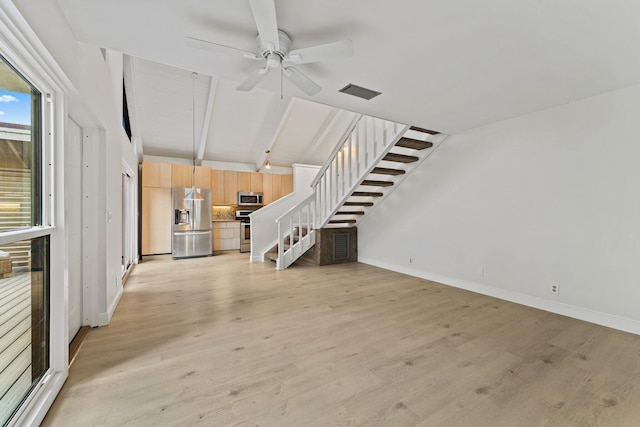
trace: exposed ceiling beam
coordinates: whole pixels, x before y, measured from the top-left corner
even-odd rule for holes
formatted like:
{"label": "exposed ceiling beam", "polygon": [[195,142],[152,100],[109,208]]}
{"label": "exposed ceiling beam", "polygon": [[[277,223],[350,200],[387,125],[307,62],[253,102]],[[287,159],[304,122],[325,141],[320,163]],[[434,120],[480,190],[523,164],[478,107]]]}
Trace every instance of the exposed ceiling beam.
{"label": "exposed ceiling beam", "polygon": [[143,161],[143,142],[141,136],[137,110],[138,100],[136,96],[136,90],[133,77],[134,73],[134,64],[129,55],[123,55],[123,76],[125,88],[127,96],[127,103],[129,115],[129,120],[132,136],[132,142],[139,161]]}
{"label": "exposed ceiling beam", "polygon": [[205,109],[201,132],[201,135],[197,150],[196,161],[196,165],[202,165],[207,140],[210,126],[211,119],[213,115],[213,109],[215,101],[216,91],[218,80],[217,78],[211,77],[207,101]]}

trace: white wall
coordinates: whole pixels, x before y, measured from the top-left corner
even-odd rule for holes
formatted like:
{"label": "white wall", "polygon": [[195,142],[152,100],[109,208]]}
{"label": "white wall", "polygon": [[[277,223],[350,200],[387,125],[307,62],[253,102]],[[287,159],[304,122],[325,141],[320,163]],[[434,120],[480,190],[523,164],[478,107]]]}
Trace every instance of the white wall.
{"label": "white wall", "polygon": [[[640,285],[640,166],[640,87],[634,87],[482,127],[449,138],[416,172],[359,226],[359,256],[361,261],[629,331],[640,333]],[[549,292],[552,282],[561,286],[559,296]]]}
{"label": "white wall", "polygon": [[[81,125],[93,146],[84,153],[89,155],[87,167],[96,172],[91,175],[92,182],[85,182],[85,187],[94,190],[91,195],[98,199],[94,205],[96,210],[95,228],[91,234],[90,248],[85,247],[96,259],[94,281],[90,285],[95,293],[93,325],[108,323],[122,291],[120,276],[121,257],[121,182],[120,177],[123,161],[135,172],[137,168],[137,159],[133,146],[128,140],[121,124],[122,98],[122,55],[109,51],[106,62],[99,48],[77,42],[56,2],[44,2],[37,0],[17,0],[13,2],[77,91],[66,95],[69,115]],[[108,221],[109,212],[112,219]]]}

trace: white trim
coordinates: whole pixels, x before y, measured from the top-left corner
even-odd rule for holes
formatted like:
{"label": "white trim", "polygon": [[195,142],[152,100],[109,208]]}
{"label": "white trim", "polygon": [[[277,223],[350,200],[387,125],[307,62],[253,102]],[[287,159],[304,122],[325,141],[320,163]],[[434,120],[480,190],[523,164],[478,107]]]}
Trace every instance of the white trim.
{"label": "white trim", "polygon": [[640,322],[634,320],[576,306],[552,301],[537,297],[460,279],[432,273],[428,273],[386,262],[367,258],[359,257],[358,262],[374,266],[420,278],[500,299],[588,322],[635,334],[640,336]]}
{"label": "white trim", "polygon": [[33,239],[47,235],[51,235],[54,228],[50,226],[45,226],[43,227],[34,227],[25,229],[21,229],[4,232],[0,235],[0,245],[18,241]]}
{"label": "white trim", "polygon": [[49,370],[39,385],[29,395],[8,425],[33,426],[39,425],[61,388],[68,375],[68,343],[66,339],[67,331],[66,325],[68,321],[66,309],[67,299],[65,278],[64,191],[64,131],[68,105],[66,99],[67,95],[78,95],[70,81],[15,6],[11,0],[0,0],[0,50],[5,58],[41,92],[43,97],[42,111],[43,177],[43,220],[48,226],[19,231],[12,237],[31,238],[41,235],[50,235],[50,277]]}
{"label": "white trim", "polygon": [[98,314],[97,318],[98,322],[98,326],[105,326],[109,324],[114,314],[118,304],[123,294],[123,286],[119,286],[116,292],[116,294],[110,306],[109,307],[107,312],[103,312]]}

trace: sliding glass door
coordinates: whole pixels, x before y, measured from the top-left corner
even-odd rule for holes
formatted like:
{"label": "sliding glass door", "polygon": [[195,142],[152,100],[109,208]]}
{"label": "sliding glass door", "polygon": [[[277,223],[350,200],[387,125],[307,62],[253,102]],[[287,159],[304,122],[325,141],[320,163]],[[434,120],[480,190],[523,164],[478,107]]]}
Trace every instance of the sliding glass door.
{"label": "sliding glass door", "polygon": [[0,55],[0,425],[6,425],[34,387],[43,377],[49,369],[49,331],[50,319],[49,278],[50,274],[49,255],[51,228],[48,223],[50,205],[43,195],[48,193],[48,181],[42,172],[45,154],[42,131],[44,97],[42,93]]}

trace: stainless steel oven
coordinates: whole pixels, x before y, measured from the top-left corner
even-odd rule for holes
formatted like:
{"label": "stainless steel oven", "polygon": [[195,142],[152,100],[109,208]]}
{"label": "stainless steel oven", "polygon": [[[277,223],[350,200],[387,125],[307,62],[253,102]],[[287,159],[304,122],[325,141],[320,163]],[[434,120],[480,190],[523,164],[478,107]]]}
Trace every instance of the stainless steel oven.
{"label": "stainless steel oven", "polygon": [[251,226],[250,222],[240,222],[240,253],[251,252]]}
{"label": "stainless steel oven", "polygon": [[257,209],[255,207],[246,209],[240,208],[236,210],[236,219],[240,220],[240,252],[242,253],[251,251],[251,228],[250,219],[249,215]]}

